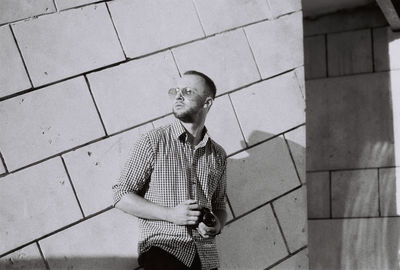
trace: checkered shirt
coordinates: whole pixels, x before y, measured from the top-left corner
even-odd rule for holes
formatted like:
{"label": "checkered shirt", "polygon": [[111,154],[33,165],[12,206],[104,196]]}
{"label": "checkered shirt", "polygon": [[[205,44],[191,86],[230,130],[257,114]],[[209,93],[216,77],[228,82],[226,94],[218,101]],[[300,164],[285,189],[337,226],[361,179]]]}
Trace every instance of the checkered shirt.
{"label": "checkered shirt", "polygon": [[[114,205],[127,193],[133,192],[154,203],[167,207],[174,207],[184,201],[190,199],[196,199],[200,206],[215,210],[225,210],[226,204],[226,154],[223,148],[212,140],[206,132],[200,143],[195,147],[187,141],[187,132],[178,119],[166,126],[154,129],[140,138],[134,146],[117,183],[113,187]],[[173,255],[189,267],[192,263],[197,250],[203,269],[210,269],[219,267],[219,262],[215,238],[203,238],[193,226],[186,226],[178,225],[165,221],[158,221],[139,218],[139,225],[141,233],[138,246],[139,256],[145,252],[153,245],[163,249]]]}

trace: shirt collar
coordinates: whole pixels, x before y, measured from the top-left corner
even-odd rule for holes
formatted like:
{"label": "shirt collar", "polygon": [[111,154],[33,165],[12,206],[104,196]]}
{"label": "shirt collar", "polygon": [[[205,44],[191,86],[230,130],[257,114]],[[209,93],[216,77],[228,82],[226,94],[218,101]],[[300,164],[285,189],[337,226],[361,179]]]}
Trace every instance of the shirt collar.
{"label": "shirt collar", "polygon": [[[179,139],[185,142],[187,137],[186,138],[187,133],[186,129],[184,127],[181,122],[177,119],[175,119],[171,125],[173,137]],[[203,131],[204,135],[202,140],[200,142],[197,147],[204,147],[210,138],[208,134],[208,131],[206,127],[204,127]]]}

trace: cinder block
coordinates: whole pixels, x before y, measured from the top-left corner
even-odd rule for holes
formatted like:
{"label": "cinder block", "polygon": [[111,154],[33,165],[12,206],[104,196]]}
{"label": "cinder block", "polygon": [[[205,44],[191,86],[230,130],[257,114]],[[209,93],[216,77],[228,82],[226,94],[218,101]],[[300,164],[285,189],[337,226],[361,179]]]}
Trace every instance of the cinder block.
{"label": "cinder block", "polygon": [[302,67],[299,67],[294,70],[298,81],[303,98],[305,99],[305,70],[304,66],[300,66]]}
{"label": "cinder block", "polygon": [[59,158],[55,158],[48,161],[18,172],[5,176],[0,182],[0,188],[1,192],[0,201],[0,223],[1,231],[0,254],[4,253],[8,251],[69,224],[83,217],[82,216],[64,168]]}
{"label": "cinder block", "polygon": [[2,24],[34,16],[49,13],[56,11],[52,0],[21,0],[17,1],[13,0],[2,0],[0,3],[0,24]]}
{"label": "cinder block", "polygon": [[308,218],[330,218],[330,187],[329,172],[317,172],[313,173],[309,172],[311,173],[307,173],[307,200]]}
{"label": "cinder block", "polygon": [[307,245],[307,200],[306,189],[303,185],[303,187],[292,192],[280,198],[273,203],[274,208],[276,213],[284,235],[288,244],[290,252],[293,252]]}
{"label": "cinder block", "polygon": [[88,75],[92,91],[98,107],[106,128],[109,133],[113,133],[137,125],[168,113],[172,111],[172,103],[168,96],[168,89],[172,87],[176,86],[176,80],[179,76],[171,54],[168,52],[163,52],[158,54],[126,63],[118,66]]}
{"label": "cinder block", "polygon": [[379,216],[378,204],[378,172],[374,169],[369,169],[365,170],[339,171],[332,172],[332,217],[364,217]]}
{"label": "cinder block", "polygon": [[190,41],[204,36],[195,8],[192,1],[180,0],[172,0],[168,1],[158,0],[146,1],[132,0],[119,0],[108,3],[112,17],[125,52],[127,56],[131,58],[146,54],[166,48],[175,45]]}
{"label": "cinder block", "polygon": [[[342,32],[359,29],[372,28],[382,26],[387,26],[387,22],[380,8],[376,5],[368,5],[364,7],[359,7],[355,9],[345,10],[340,12],[336,12],[331,14],[327,14],[318,18],[310,18],[305,18],[304,23],[304,32],[305,36],[336,32]],[[327,4],[329,2],[319,2],[323,4]],[[336,4],[335,2],[331,2],[332,4]],[[303,15],[307,17],[307,13]]]}
{"label": "cinder block", "polygon": [[303,47],[302,12],[296,12],[296,13],[271,21],[267,21],[259,23],[246,27],[245,30],[257,64],[261,74],[262,78],[267,78],[280,73],[303,65],[304,64]]}
{"label": "cinder block", "polygon": [[306,141],[305,135],[306,131],[305,126],[301,126],[301,127],[284,134],[286,141],[288,142],[289,148],[293,157],[301,182],[304,183],[306,182],[305,171],[306,145],[305,139]]}
{"label": "cinder block", "polygon": [[112,205],[112,194],[111,187],[116,181],[123,168],[128,156],[130,150],[140,134],[152,129],[152,125],[148,124],[118,135],[101,141],[76,150],[63,155],[65,162],[73,183],[85,215],[89,215],[106,208]]}
{"label": "cinder block", "polygon": [[328,34],[327,38],[328,58],[328,76],[337,76],[361,73],[371,72],[373,71],[372,48],[371,32],[368,28],[364,30],[361,30],[348,32]]}
{"label": "cinder block", "polygon": [[78,9],[74,9],[67,11],[37,18],[38,19],[17,23],[12,26],[34,86],[42,85],[75,75],[123,60],[125,59],[120,45],[107,10],[104,4],[97,4]]}
{"label": "cinder block", "polygon": [[246,147],[246,144],[241,132],[239,125],[234,112],[228,95],[225,95],[216,99],[207,117],[206,126],[211,137],[224,148],[228,155]]}
{"label": "cinder block", "polygon": [[228,183],[227,191],[234,212],[237,216],[255,208],[292,189],[300,185],[287,148],[282,137],[277,137],[258,146],[230,157],[228,160],[227,175]]}
{"label": "cinder block", "polygon": [[221,269],[264,269],[288,255],[281,235],[277,224],[270,206],[267,205],[226,226],[221,234],[217,239],[217,245],[219,249],[221,264]]}
{"label": "cinder block", "polygon": [[45,264],[41,256],[36,244],[34,243],[12,253],[6,256],[0,258],[0,269],[9,270],[20,270],[24,269],[41,270],[46,270]]}
{"label": "cinder block", "polygon": [[79,77],[23,95],[0,102],[0,130],[2,130],[2,136],[0,136],[0,144],[5,162],[9,170],[11,171],[48,157],[65,150],[103,136],[104,132],[85,82],[83,78]]}
{"label": "cinder block", "polygon": [[304,249],[280,263],[276,266],[270,269],[275,270],[296,270],[294,269],[301,270],[307,270],[311,268],[309,268],[308,257],[308,249]]}
{"label": "cinder block", "polygon": [[394,151],[394,132],[396,123],[393,119],[397,117],[393,110],[392,97],[400,88],[394,84],[393,77],[388,73],[378,73],[307,81],[307,143],[307,170],[321,170],[381,167],[393,166],[395,162]]}
{"label": "cinder block", "polygon": [[283,15],[286,14],[294,12],[299,11],[302,9],[301,2],[301,0],[283,0],[285,1],[279,0],[268,0],[269,5],[271,9],[272,13],[275,18]]}
{"label": "cinder block", "polygon": [[202,24],[207,35],[244,25],[272,17],[271,12],[266,1],[260,0],[251,1],[231,0],[214,1],[210,0],[196,0],[195,2]]}
{"label": "cinder block", "polygon": [[40,241],[40,243],[44,256],[48,263],[51,269],[80,269],[84,270],[89,269],[135,269],[138,267],[137,260],[137,247],[139,232],[137,219],[116,209],[108,211],[51,236]]}
{"label": "cinder block", "polygon": [[398,253],[400,218],[369,218],[367,219],[320,220],[309,221],[309,241],[308,246],[309,252],[309,269],[367,269],[371,270],[380,269],[398,269]]}
{"label": "cinder block", "polygon": [[304,62],[305,68],[305,76],[307,79],[320,78],[327,77],[326,49],[325,39],[325,35],[317,35],[319,36],[305,37],[304,40],[304,51],[305,57],[304,55],[305,64]]}
{"label": "cinder block", "polygon": [[10,26],[4,26],[0,28],[0,38],[1,42],[0,59],[1,64],[0,67],[0,97],[6,96],[27,89],[31,87],[30,83],[21,58],[9,27]]}
{"label": "cinder block", "polygon": [[388,26],[383,28],[378,28],[373,30],[374,57],[375,71],[384,71],[398,69],[400,68],[400,33],[393,32]]}
{"label": "cinder block", "polygon": [[252,145],[290,129],[305,122],[305,103],[300,91],[294,71],[286,74],[267,80],[261,82],[239,91],[235,92],[230,95],[242,129],[247,142]]}
{"label": "cinder block", "polygon": [[380,208],[380,212],[382,216],[394,216],[399,215],[400,211],[397,209],[398,203],[397,204],[398,198],[397,193],[398,195],[400,187],[399,183],[400,179],[400,168],[383,168],[379,170],[379,192]]}
{"label": "cinder block", "polygon": [[62,10],[70,8],[87,4],[91,3],[98,2],[98,0],[56,0],[56,3],[58,10]]}
{"label": "cinder block", "polygon": [[179,69],[182,73],[188,70],[197,70],[206,74],[212,78],[216,85],[218,95],[253,82],[260,79],[255,63],[245,36],[242,29],[233,31],[214,36],[207,39],[186,45],[173,50]]}

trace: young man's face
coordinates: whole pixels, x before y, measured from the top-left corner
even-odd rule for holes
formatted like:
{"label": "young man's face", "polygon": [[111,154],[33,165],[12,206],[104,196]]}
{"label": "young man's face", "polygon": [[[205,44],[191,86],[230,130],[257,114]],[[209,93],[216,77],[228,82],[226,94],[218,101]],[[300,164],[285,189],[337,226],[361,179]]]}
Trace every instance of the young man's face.
{"label": "young man's face", "polygon": [[179,88],[175,96],[172,96],[173,100],[173,106],[172,108],[174,116],[184,122],[192,123],[199,119],[204,111],[207,107],[206,102],[210,97],[207,86],[203,78],[197,75],[183,75],[183,77],[178,81],[177,88]]}

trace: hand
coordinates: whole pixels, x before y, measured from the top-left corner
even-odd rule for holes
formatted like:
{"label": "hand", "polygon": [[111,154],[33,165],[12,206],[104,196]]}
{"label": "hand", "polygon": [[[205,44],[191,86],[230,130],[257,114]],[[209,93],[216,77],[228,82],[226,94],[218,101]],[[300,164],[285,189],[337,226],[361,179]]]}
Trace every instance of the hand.
{"label": "hand", "polygon": [[197,229],[201,236],[205,238],[213,237],[219,233],[221,229],[221,224],[217,216],[216,218],[216,222],[215,226],[211,227],[206,226],[203,222],[200,222]]}
{"label": "hand", "polygon": [[200,214],[199,205],[198,205],[196,200],[187,200],[172,208],[169,208],[168,219],[171,222],[178,225],[194,225],[198,223],[199,218]]}

